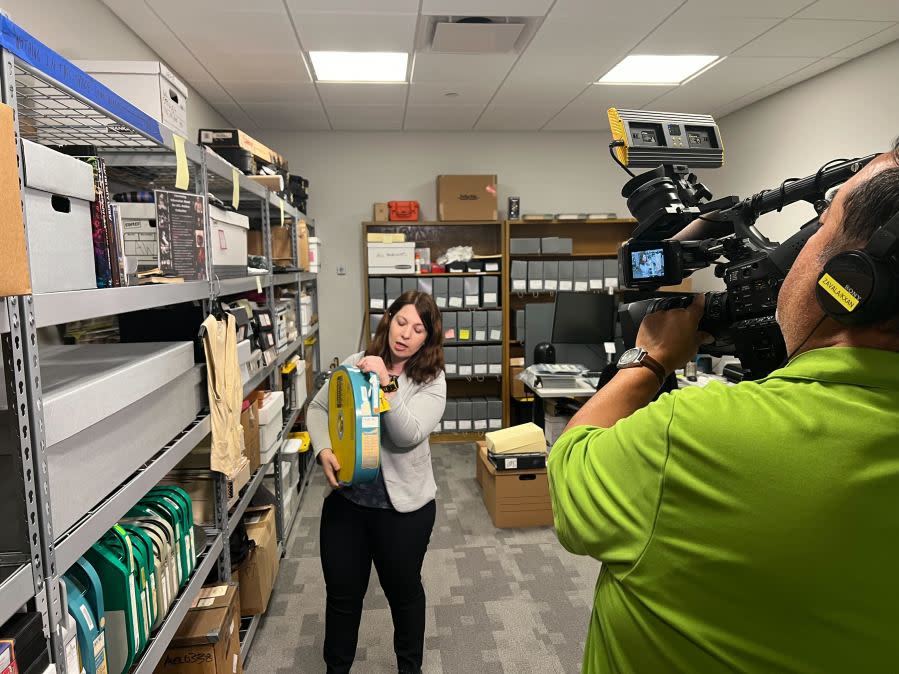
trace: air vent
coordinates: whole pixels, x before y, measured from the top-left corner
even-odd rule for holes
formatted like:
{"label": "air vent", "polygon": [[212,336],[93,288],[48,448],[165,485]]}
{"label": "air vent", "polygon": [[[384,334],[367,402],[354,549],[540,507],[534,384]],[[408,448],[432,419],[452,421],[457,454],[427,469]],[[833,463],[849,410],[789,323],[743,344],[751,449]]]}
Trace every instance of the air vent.
{"label": "air vent", "polygon": [[514,50],[525,29],[534,18],[486,17],[431,17],[433,21],[433,37],[429,46],[431,52],[470,54],[506,53]]}

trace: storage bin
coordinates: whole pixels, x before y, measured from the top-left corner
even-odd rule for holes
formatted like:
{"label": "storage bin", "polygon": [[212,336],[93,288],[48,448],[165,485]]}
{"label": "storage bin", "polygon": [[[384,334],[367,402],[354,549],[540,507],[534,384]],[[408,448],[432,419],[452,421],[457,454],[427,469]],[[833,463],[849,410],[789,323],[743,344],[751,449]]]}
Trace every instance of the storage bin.
{"label": "storage bin", "polygon": [[211,237],[210,247],[212,264],[215,275],[221,278],[245,277],[247,273],[247,239],[249,228],[249,218],[239,213],[222,209],[210,204],[209,209],[209,214]]}
{"label": "storage bin", "polygon": [[45,293],[96,288],[90,204],[95,198],[93,170],[89,164],[27,140],[23,140],[25,186],[23,197],[33,293]]}
{"label": "storage bin", "polygon": [[368,257],[368,271],[369,275],[380,274],[415,274],[415,268],[414,264],[415,248],[415,242],[407,242],[403,243],[367,243]]}
{"label": "storage bin", "polygon": [[[152,343],[134,344],[91,344],[72,346],[50,346],[41,348],[41,383],[43,392],[46,451],[48,464],[52,521],[58,536],[96,506],[193,421],[205,403],[205,389],[201,367],[194,365],[193,346],[190,342]],[[5,384],[0,395],[0,406],[6,407]]]}
{"label": "storage bin", "polygon": [[319,273],[320,267],[321,240],[317,237],[309,237],[308,241],[309,251],[309,267],[308,271],[312,273]]}
{"label": "storage bin", "polygon": [[150,116],[184,137],[188,135],[187,112],[188,91],[185,84],[179,80],[165,64],[155,61],[113,61],[75,60],[74,64],[114,91]]}

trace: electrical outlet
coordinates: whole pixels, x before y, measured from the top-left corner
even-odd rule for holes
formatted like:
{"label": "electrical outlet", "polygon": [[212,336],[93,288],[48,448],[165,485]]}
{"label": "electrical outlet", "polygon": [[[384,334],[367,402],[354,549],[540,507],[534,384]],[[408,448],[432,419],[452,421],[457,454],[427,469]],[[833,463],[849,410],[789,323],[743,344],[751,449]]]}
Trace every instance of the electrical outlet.
{"label": "electrical outlet", "polygon": [[338,264],[336,268],[336,271],[337,275],[341,276],[346,275],[347,271],[346,266],[342,264]]}

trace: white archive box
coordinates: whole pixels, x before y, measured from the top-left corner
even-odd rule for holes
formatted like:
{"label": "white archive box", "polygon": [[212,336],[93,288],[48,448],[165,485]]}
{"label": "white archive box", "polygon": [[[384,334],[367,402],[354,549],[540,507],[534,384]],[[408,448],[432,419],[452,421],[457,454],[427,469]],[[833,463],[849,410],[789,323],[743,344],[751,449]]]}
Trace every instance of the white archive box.
{"label": "white archive box", "polygon": [[368,257],[368,274],[415,274],[415,242],[405,242],[403,243],[367,243]]}
{"label": "white archive box", "polygon": [[188,91],[186,85],[163,63],[156,61],[130,61],[74,60],[74,64],[124,98],[150,116],[184,137],[188,136],[187,113]]}
{"label": "white archive box", "polygon": [[[57,345],[41,347],[41,370],[47,463],[50,479],[51,516],[55,530],[62,533],[98,504],[191,423],[205,403],[206,394],[202,368],[194,363],[193,344],[189,342],[157,343]],[[5,386],[0,386],[0,407],[6,407]]]}
{"label": "white archive box", "polygon": [[158,251],[158,236],[156,226],[156,210],[155,203],[117,203],[122,230],[123,244],[125,255],[136,259],[139,270],[151,269],[159,266]]}
{"label": "white archive box", "polygon": [[215,275],[222,278],[246,277],[248,272],[247,265],[247,242],[249,227],[249,218],[239,213],[222,209],[210,203],[209,208],[209,215],[211,235],[211,259]]}
{"label": "white archive box", "polygon": [[308,331],[305,329],[311,327],[312,315],[313,311],[312,304],[312,296],[303,294],[300,299],[301,317],[300,315],[301,323],[304,329],[303,332]]}
{"label": "white archive box", "polygon": [[267,393],[259,408],[260,446],[261,450],[261,460],[264,464],[272,457],[277,450],[277,442],[283,427],[282,411],[284,406],[284,396],[282,391],[272,391]]}
{"label": "white archive box", "polygon": [[309,237],[308,241],[309,251],[309,273],[319,273],[321,260],[321,240],[317,237]]}
{"label": "white archive box", "polygon": [[87,163],[27,140],[23,140],[25,187],[23,196],[33,292],[44,293],[97,288],[92,235],[90,204],[95,198],[93,168]]}

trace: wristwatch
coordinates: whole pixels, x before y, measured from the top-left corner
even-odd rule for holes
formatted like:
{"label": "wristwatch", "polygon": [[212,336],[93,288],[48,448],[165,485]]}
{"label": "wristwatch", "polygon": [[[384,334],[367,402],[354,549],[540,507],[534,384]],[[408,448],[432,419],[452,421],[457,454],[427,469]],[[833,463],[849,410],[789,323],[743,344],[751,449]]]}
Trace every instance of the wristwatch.
{"label": "wristwatch", "polygon": [[391,376],[389,384],[381,386],[381,390],[386,393],[392,393],[397,391],[399,387],[398,382],[398,376]]}
{"label": "wristwatch", "polygon": [[626,369],[640,367],[645,367],[655,373],[659,380],[660,386],[664,384],[667,374],[663,365],[649,355],[643,348],[635,347],[624,352],[617,362],[617,369]]}

